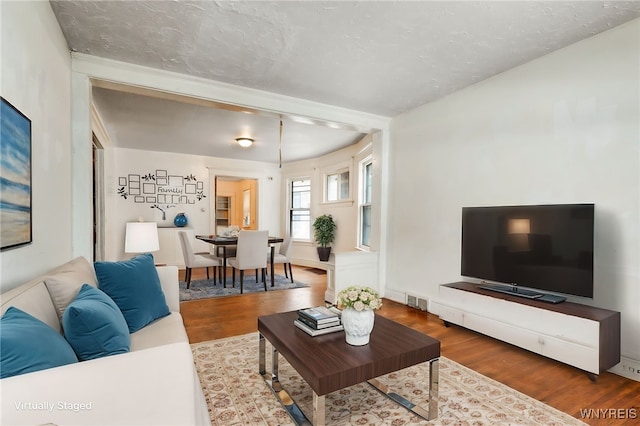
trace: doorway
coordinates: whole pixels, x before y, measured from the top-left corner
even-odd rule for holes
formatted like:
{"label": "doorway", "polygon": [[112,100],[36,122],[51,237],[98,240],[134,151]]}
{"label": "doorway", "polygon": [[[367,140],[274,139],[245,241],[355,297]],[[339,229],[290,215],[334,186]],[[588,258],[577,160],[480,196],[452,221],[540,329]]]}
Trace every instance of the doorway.
{"label": "doorway", "polygon": [[216,176],[214,181],[215,205],[214,224],[213,228],[216,234],[220,235],[230,230],[257,230],[259,226],[258,219],[257,199],[258,189],[258,180],[253,178],[229,176]]}

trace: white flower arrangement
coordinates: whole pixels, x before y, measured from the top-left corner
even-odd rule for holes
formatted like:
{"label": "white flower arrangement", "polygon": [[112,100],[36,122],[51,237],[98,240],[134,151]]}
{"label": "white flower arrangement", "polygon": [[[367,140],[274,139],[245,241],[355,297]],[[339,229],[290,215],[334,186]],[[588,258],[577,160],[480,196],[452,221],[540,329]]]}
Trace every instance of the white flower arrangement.
{"label": "white flower arrangement", "polygon": [[357,311],[370,310],[375,310],[382,307],[382,300],[376,291],[369,287],[355,286],[351,286],[342,290],[338,295],[338,308],[343,309],[349,307]]}

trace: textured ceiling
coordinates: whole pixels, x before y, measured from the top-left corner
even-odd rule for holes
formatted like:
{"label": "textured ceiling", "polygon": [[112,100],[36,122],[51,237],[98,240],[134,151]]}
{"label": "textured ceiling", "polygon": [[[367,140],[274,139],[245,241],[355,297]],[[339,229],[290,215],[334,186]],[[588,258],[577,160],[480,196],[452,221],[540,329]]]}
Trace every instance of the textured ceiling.
{"label": "textured ceiling", "polygon": [[71,50],[101,57],[167,70],[390,117],[399,114],[558,49],[616,26],[640,16],[640,1],[517,1],[403,1],[399,2],[243,1],[50,1]]}

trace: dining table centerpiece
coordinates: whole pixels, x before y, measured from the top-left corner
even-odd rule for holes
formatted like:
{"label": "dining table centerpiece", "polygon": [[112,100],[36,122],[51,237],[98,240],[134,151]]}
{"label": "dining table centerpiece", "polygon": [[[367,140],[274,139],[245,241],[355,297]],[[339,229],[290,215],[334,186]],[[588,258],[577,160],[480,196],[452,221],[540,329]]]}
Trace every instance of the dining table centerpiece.
{"label": "dining table centerpiece", "polygon": [[341,315],[341,320],[345,333],[346,342],[351,345],[356,346],[360,346],[368,344],[370,339],[370,334],[373,329],[375,317],[374,310],[379,309],[382,305],[382,300],[373,288],[361,286],[351,286],[340,291],[337,297],[338,304],[338,308],[342,310]]}

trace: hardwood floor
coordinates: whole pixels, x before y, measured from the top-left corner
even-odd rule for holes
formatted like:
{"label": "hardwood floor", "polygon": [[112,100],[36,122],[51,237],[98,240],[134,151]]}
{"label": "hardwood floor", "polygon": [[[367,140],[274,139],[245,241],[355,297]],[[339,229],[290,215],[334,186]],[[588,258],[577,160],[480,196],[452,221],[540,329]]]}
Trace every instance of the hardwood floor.
{"label": "hardwood floor", "polygon": [[[383,307],[377,313],[441,340],[442,355],[523,393],[584,421],[591,425],[637,425],[640,421],[640,382],[627,379],[611,373],[603,373],[595,383],[590,381],[585,373],[577,369],[532,353],[511,345],[457,326],[445,327],[439,318],[431,314],[385,299]],[[249,333],[257,331],[257,318],[263,315],[323,304],[327,278],[324,271],[294,266],[294,278],[311,286],[306,288],[182,302],[181,309],[189,340],[193,343]],[[204,278],[204,269],[194,270],[193,279]],[[581,410],[593,410],[590,418],[581,417]],[[282,266],[277,265],[277,272],[283,275]],[[182,280],[185,271],[180,271]]]}

